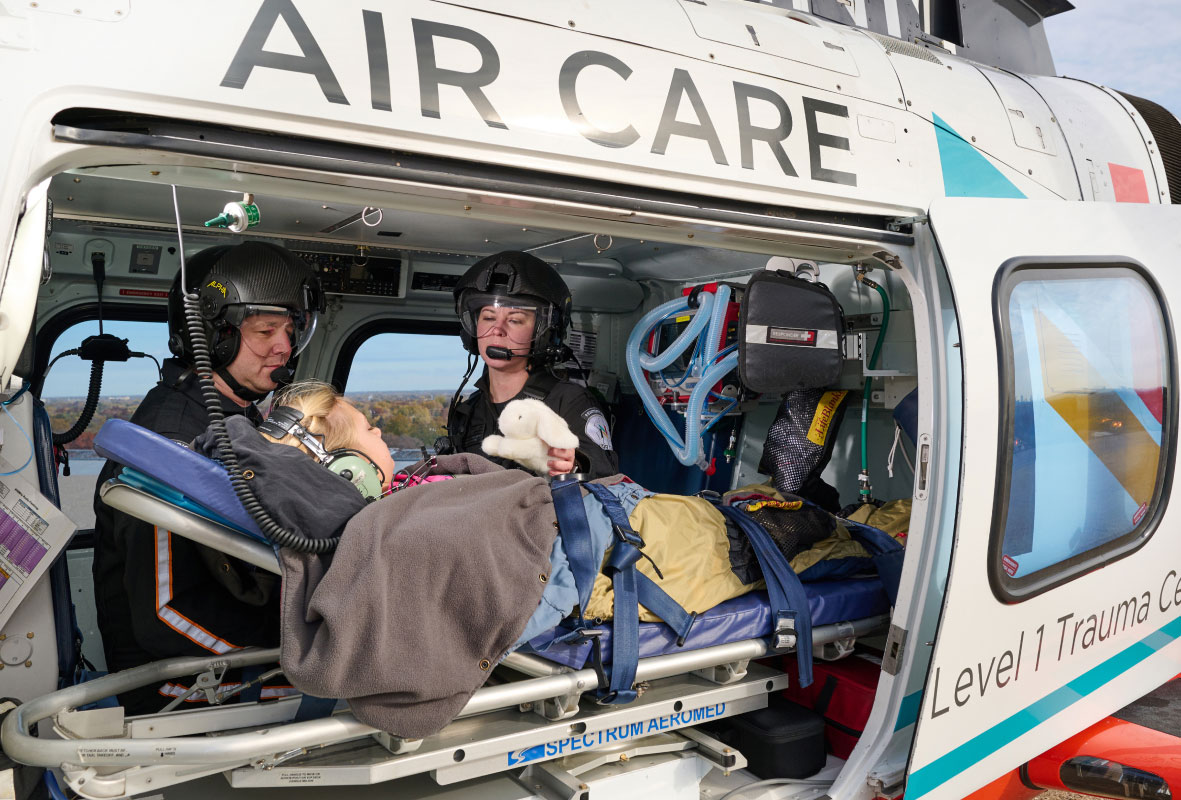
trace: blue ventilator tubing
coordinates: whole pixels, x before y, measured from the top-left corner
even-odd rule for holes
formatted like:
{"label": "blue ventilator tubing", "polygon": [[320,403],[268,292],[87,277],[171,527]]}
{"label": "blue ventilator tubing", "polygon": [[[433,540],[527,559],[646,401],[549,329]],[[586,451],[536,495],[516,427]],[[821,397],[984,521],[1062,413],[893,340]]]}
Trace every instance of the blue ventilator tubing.
{"label": "blue ventilator tubing", "polygon": [[[698,296],[698,310],[686,328],[669,347],[660,353],[652,354],[646,351],[646,342],[654,329],[665,320],[690,308],[688,297],[677,298],[661,305],[644,315],[629,335],[626,351],[626,362],[629,375],[650,419],[668,443],[680,464],[706,467],[702,454],[702,420],[713,385],[737,367],[738,352],[727,353],[721,360],[717,360],[731,287],[721,285],[716,294],[702,291]],[[644,372],[658,372],[669,366],[691,347],[695,347],[695,355],[688,365],[686,375],[698,378],[685,409],[686,425],[683,439],[655,396]],[[702,347],[697,347],[701,335],[706,337]]]}

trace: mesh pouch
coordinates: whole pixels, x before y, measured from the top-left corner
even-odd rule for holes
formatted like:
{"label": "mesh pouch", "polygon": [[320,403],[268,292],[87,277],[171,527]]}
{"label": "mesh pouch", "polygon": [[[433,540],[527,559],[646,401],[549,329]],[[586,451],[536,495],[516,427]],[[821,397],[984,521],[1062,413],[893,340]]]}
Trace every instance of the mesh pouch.
{"label": "mesh pouch", "polygon": [[[775,419],[769,428],[765,442],[760,472],[771,475],[775,487],[783,494],[799,495],[825,506],[830,505],[812,494],[813,483],[817,480],[830,459],[835,441],[834,433],[843,419],[848,392],[810,389],[790,392],[785,395]],[[840,507],[838,502],[832,510]]]}
{"label": "mesh pouch", "polygon": [[836,527],[834,518],[822,509],[806,504],[801,500],[792,498],[785,501],[768,500],[754,502],[747,505],[745,511],[766,530],[786,559],[790,561],[801,552],[832,535]]}

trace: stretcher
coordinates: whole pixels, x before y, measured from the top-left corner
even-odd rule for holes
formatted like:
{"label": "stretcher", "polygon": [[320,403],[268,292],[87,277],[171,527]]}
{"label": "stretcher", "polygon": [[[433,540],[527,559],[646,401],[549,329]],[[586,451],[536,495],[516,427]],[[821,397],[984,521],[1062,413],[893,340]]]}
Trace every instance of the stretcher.
{"label": "stretcher", "polygon": [[[585,771],[630,754],[692,750],[704,762],[726,772],[745,766],[741,755],[694,728],[701,723],[766,707],[768,694],[787,688],[787,675],[755,660],[774,653],[766,639],[773,626],[765,594],[756,592],[723,603],[699,616],[682,646],[662,622],[639,625],[638,699],[625,705],[598,705],[590,699],[602,679],[577,646],[551,649],[545,656],[520,652],[509,654],[454,721],[428,740],[405,740],[358,722],[341,700],[328,715],[306,720],[301,696],[244,703],[217,688],[226,669],[278,665],[279,649],[244,649],[217,656],[166,659],[60,690],[20,706],[5,718],[0,734],[5,752],[22,763],[58,768],[71,789],[87,798],[112,798],[144,792],[222,772],[233,787],[372,784],[427,772],[441,785],[508,771],[555,796],[579,797]],[[99,489],[106,504],[269,571],[280,573],[276,553],[235,497],[223,468],[215,462],[130,423],[111,420],[96,438],[96,451],[125,465],[123,473]],[[805,583],[812,619],[812,642],[820,657],[847,652],[857,638],[885,630],[889,621],[889,600],[878,578]],[[127,718],[121,707],[84,708],[107,697],[134,688],[192,676],[209,706]]]}

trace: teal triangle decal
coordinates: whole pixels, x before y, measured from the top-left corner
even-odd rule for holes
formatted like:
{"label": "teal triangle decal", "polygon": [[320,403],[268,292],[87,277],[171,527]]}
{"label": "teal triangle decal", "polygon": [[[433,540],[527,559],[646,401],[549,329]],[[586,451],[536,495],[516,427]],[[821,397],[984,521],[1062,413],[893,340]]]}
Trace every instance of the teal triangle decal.
{"label": "teal triangle decal", "polygon": [[946,197],[958,197],[1026,198],[1024,194],[982,154],[937,115],[932,114],[941,163]]}

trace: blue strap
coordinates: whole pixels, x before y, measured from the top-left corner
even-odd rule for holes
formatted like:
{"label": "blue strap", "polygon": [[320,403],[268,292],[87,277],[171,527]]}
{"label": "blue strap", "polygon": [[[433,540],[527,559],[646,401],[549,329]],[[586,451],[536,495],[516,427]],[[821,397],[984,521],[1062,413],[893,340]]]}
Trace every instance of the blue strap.
{"label": "blue strap", "polygon": [[600,703],[625,703],[635,699],[636,693],[633,687],[638,662],[639,602],[657,615],[677,633],[679,646],[683,644],[695,619],[649,578],[636,570],[636,565],[642,555],[643,540],[632,528],[620,502],[605,486],[589,483],[585,486],[600,502],[612,523],[617,540],[602,572],[612,579],[614,596],[614,627],[608,692],[599,698]]}
{"label": "blue strap", "polygon": [[[651,579],[636,570],[635,565],[642,556],[643,539],[632,529],[619,499],[605,486],[587,483],[586,487],[600,502],[612,523],[616,541],[603,571],[612,580],[614,596],[614,629],[612,639],[612,662],[609,668],[603,666],[597,639],[594,652],[595,668],[605,686],[599,690],[599,703],[625,703],[634,700],[638,694],[633,688],[638,663],[639,607],[640,602],[671,627],[677,635],[679,646],[683,644],[697,615],[687,612]],[[579,482],[571,479],[551,487],[561,537],[574,577],[580,600],[578,625],[573,631],[559,638],[563,641],[592,635],[581,615],[589,602],[599,565],[595,556]]]}
{"label": "blue strap", "polygon": [[[51,598],[58,658],[58,688],[68,685],[76,670],[81,667],[82,655],[81,650],[82,636],[73,602],[66,553],[63,549],[49,568]],[[33,398],[33,435],[31,439],[40,491],[56,506],[60,508],[61,503],[50,419],[43,403],[38,399]],[[18,392],[6,402],[6,406],[16,400],[30,385],[26,382]]]}
{"label": "blue strap", "polygon": [[[612,646],[612,662],[607,672],[609,683],[606,693],[598,692],[598,701],[607,704],[621,704],[633,701],[639,695],[633,687],[638,664],[638,639],[639,635],[638,602],[636,590],[636,571],[633,563],[630,568],[607,568],[603,571],[612,579],[614,594],[614,614]],[[617,542],[615,548],[624,547],[624,542]]]}
{"label": "blue strap", "polygon": [[744,532],[751,543],[763,573],[772,610],[773,638],[772,645],[777,649],[785,649],[795,643],[801,688],[812,684],[812,634],[810,605],[802,584],[788,561],[762,526],[745,512],[730,506],[718,505],[719,511],[736,524]]}
{"label": "blue strap", "polygon": [[330,716],[338,701],[334,699],[317,697],[305,693],[301,697],[300,705],[293,720],[295,722],[301,722]]}
{"label": "blue strap", "polygon": [[896,605],[905,551],[904,547],[890,535],[874,527],[842,518],[841,521],[856,539],[862,543],[870,553],[875,567],[892,606]]}
{"label": "blue strap", "polygon": [[687,612],[670,596],[647,576],[637,570],[635,573],[637,581],[637,591],[639,603],[664,621],[677,635],[677,647],[683,646],[697,615],[693,612]]}
{"label": "blue strap", "polygon": [[553,484],[551,490],[561,538],[574,578],[579,597],[580,615],[589,602],[595,578],[599,571],[599,565],[595,557],[590,530],[577,479]]}

